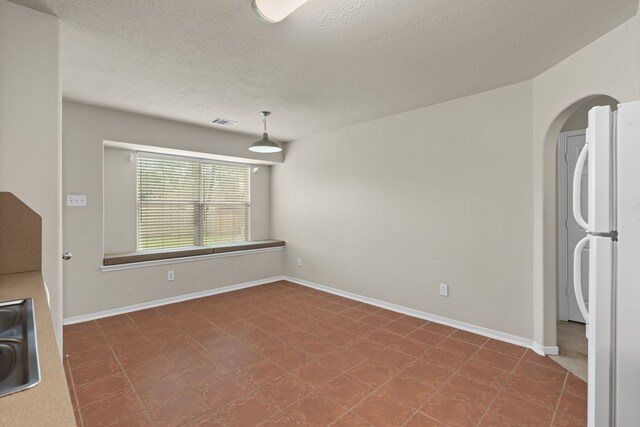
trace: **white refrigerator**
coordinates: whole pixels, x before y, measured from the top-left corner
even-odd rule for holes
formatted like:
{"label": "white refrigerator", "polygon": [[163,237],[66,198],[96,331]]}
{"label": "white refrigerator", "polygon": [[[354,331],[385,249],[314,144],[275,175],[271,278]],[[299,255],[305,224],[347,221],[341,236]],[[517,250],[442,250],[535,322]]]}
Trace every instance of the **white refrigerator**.
{"label": "white refrigerator", "polygon": [[[586,143],[578,159],[574,176],[573,213],[579,225],[586,230],[587,236],[578,243],[574,252],[574,288],[580,309],[587,322],[588,354],[588,427],[621,426],[640,426],[640,101],[618,105],[618,111],[612,111],[610,107],[596,107],[589,111]],[[589,251],[589,308],[585,306],[581,283],[581,251],[586,244]],[[586,162],[588,170],[587,217],[586,221],[581,211],[581,174]]]}

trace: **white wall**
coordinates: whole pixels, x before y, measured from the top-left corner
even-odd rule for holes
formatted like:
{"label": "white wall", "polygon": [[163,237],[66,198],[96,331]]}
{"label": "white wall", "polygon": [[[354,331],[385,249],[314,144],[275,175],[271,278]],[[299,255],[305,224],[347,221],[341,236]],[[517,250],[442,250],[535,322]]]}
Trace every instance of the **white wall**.
{"label": "white wall", "polygon": [[[531,272],[532,206],[531,158],[532,83],[527,82],[421,109],[305,138],[288,144],[285,164],[273,166],[273,233],[286,241],[285,273],[294,277],[527,338],[532,338]],[[450,284],[450,298],[439,297],[439,283]],[[296,257],[303,257],[303,267],[296,266]]]}
{"label": "white wall", "polygon": [[51,311],[54,328],[60,349],[62,345],[62,311],[61,240],[61,205],[60,124],[61,104],[59,66],[59,38],[60,24],[57,18],[0,0],[0,191],[11,191],[42,217],[42,263],[43,275],[51,294]]}
{"label": "white wall", "polygon": [[[86,194],[89,206],[81,208],[64,207],[64,247],[75,255],[65,266],[65,318],[206,290],[277,276],[282,273],[282,252],[272,252],[138,269],[103,273],[99,270],[104,252],[104,232],[111,233],[114,227],[103,229],[105,213],[115,208],[103,204],[103,140],[110,140],[233,156],[250,156],[247,146],[256,138],[166,120],[65,101],[63,105],[63,194]],[[262,206],[267,216],[254,225],[263,233],[253,238],[272,238],[269,228],[269,166],[260,166],[258,183],[255,187],[257,203]],[[166,273],[168,269],[175,270],[175,282],[166,282]],[[134,208],[131,220],[136,221]]]}
{"label": "white wall", "polygon": [[[104,152],[104,254],[132,252],[137,251],[136,238],[137,227],[136,220],[137,211],[136,202],[137,198],[136,175],[136,163],[129,160],[131,155],[135,155],[137,151],[109,147],[105,147]],[[251,169],[251,209],[250,216],[252,240],[262,240],[270,238],[270,205],[271,167],[262,165]]]}

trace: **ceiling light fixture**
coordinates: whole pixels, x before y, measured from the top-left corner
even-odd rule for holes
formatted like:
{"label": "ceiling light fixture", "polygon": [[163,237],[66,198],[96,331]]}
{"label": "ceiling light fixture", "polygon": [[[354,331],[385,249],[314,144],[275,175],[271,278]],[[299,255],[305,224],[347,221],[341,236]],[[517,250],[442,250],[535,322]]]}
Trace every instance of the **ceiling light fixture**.
{"label": "ceiling light fixture", "polygon": [[267,126],[267,117],[272,113],[268,111],[262,111],[261,114],[263,118],[264,131],[262,139],[253,143],[249,148],[250,151],[260,153],[276,153],[282,151],[281,145],[277,143],[268,139]]}
{"label": "ceiling light fixture", "polygon": [[281,21],[305,3],[308,0],[252,0],[252,7],[259,17],[270,23],[276,23]]}

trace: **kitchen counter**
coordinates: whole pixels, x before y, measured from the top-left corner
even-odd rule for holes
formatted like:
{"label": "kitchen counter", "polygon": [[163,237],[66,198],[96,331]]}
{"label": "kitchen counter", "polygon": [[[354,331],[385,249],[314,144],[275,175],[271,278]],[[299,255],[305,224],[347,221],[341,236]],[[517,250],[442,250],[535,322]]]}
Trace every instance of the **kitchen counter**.
{"label": "kitchen counter", "polygon": [[64,372],[54,333],[41,271],[6,274],[0,275],[0,301],[6,301],[27,298],[32,298],[34,306],[38,350],[41,375],[41,382],[32,388],[0,398],[0,426],[75,426],[76,422]]}

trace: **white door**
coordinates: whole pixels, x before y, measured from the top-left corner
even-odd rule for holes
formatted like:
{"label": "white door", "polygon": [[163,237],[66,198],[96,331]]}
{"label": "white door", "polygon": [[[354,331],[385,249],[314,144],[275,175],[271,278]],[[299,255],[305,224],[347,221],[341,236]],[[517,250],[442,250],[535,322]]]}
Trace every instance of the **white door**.
{"label": "white door", "polygon": [[[585,143],[586,130],[561,132],[559,141],[560,155],[566,159],[562,169],[564,176],[563,182],[564,190],[559,193],[564,193],[564,199],[560,201],[563,211],[561,216],[566,220],[566,229],[564,235],[565,243],[561,245],[564,252],[561,256],[561,264],[565,264],[561,270],[562,274],[560,286],[566,296],[564,305],[561,309],[560,319],[565,320],[586,323],[580,311],[574,289],[573,266],[573,252],[578,242],[586,236],[586,231],[578,225],[572,213],[573,187],[573,175],[578,157]],[[581,268],[583,296],[588,310],[589,280],[589,248],[587,244],[582,251],[582,259]],[[582,171],[581,200],[583,218],[588,221],[588,213],[587,200],[588,184],[587,180],[588,172],[588,158]]]}

